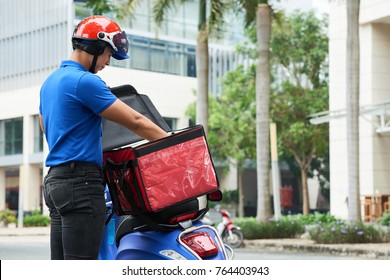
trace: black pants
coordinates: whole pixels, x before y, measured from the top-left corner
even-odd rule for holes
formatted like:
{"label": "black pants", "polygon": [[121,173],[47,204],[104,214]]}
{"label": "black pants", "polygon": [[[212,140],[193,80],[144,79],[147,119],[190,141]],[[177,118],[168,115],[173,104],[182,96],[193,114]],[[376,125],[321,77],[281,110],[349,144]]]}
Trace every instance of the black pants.
{"label": "black pants", "polygon": [[104,231],[105,219],[105,207],[103,175],[100,168],[96,165],[87,163],[76,163],[78,162],[55,167],[51,167],[44,181],[44,198],[50,213],[51,223],[51,234],[50,239],[51,259],[55,260],[64,259],[97,259],[98,257]]}

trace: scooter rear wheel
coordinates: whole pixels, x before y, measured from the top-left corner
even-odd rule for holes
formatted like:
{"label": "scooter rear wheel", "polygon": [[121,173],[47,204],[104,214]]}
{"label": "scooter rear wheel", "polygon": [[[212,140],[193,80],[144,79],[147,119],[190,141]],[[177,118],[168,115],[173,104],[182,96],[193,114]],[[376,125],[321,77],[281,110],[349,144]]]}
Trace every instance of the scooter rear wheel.
{"label": "scooter rear wheel", "polygon": [[240,230],[232,228],[231,233],[227,232],[225,236],[223,238],[223,242],[227,244],[231,247],[234,248],[238,248],[242,245],[243,241],[243,234]]}

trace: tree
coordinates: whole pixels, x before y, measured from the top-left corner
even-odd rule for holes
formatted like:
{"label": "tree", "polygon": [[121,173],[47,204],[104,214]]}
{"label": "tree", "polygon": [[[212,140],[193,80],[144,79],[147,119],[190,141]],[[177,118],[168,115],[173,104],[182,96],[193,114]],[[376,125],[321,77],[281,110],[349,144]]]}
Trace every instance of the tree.
{"label": "tree", "polygon": [[251,67],[246,72],[241,65],[234,71],[229,72],[224,79],[224,90],[218,99],[210,97],[210,107],[209,130],[208,139],[212,155],[220,161],[229,163],[229,167],[236,166],[238,173],[238,180],[239,204],[238,213],[240,217],[244,216],[244,201],[242,179],[245,161],[256,159],[256,125],[254,120],[256,114],[255,91],[255,67]]}
{"label": "tree", "polygon": [[271,114],[278,127],[281,153],[293,155],[301,171],[301,176],[303,207],[303,214],[309,214],[309,201],[307,179],[308,171],[315,155],[320,156],[325,155],[328,148],[328,125],[312,126],[307,120],[307,116],[316,112],[326,110],[328,105],[327,66],[328,40],[326,32],[327,19],[321,20],[317,19],[313,13],[302,13],[296,12],[288,18],[275,26],[272,41],[272,48],[275,70],[282,74],[275,78]]}
{"label": "tree", "polygon": [[[307,116],[313,113],[326,110],[328,105],[328,68],[327,64],[328,40],[326,32],[327,24],[327,19],[320,20],[315,17],[313,13],[296,13],[287,18],[281,15],[274,21],[272,33],[271,46],[272,53],[271,60],[273,77],[270,106],[270,113],[271,117],[278,127],[278,139],[279,153],[285,157],[293,156],[300,170],[303,193],[303,212],[308,215],[309,211],[307,181],[307,173],[314,157],[320,157],[326,154],[328,147],[328,125],[313,126],[308,123]],[[253,57],[253,47],[257,49],[257,43],[253,46],[249,45],[240,49]],[[252,27],[248,33],[253,43],[257,41],[256,29]]]}
{"label": "tree", "polygon": [[271,19],[270,8],[267,1],[263,1],[257,6],[256,13],[256,24],[258,48],[258,61],[256,75],[256,137],[257,159],[257,213],[256,217],[258,221],[266,221],[271,215],[270,207],[269,176],[270,162],[269,164],[270,154],[269,129],[269,107],[270,85],[270,50],[271,28]]}
{"label": "tree", "polygon": [[270,163],[269,123],[269,103],[271,78],[270,71],[270,51],[271,29],[272,21],[271,10],[268,0],[239,0],[238,2],[245,15],[245,26],[247,27],[254,23],[257,40],[257,50],[256,87],[256,141],[257,155],[256,159],[257,173],[257,210],[256,219],[260,222],[265,221],[272,216],[271,208],[269,187],[270,183],[269,177]]}
{"label": "tree", "polygon": [[346,54],[346,109],[347,131],[348,182],[348,207],[349,213],[347,218],[351,221],[357,221],[361,219],[360,208],[360,203],[359,199],[360,195],[359,166],[359,94],[359,82],[360,64],[359,57],[360,53],[359,42],[359,20],[360,0],[346,0],[347,16],[347,31]]}

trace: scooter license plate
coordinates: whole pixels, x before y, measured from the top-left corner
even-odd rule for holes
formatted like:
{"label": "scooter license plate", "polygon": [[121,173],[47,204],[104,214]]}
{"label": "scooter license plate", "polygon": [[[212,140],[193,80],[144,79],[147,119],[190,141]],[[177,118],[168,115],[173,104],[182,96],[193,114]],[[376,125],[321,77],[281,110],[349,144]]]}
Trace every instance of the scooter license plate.
{"label": "scooter license plate", "polygon": [[181,239],[185,244],[199,255],[199,257],[204,258],[212,256],[218,254],[218,248],[216,244],[208,232],[197,232],[195,233],[189,234],[185,236]]}

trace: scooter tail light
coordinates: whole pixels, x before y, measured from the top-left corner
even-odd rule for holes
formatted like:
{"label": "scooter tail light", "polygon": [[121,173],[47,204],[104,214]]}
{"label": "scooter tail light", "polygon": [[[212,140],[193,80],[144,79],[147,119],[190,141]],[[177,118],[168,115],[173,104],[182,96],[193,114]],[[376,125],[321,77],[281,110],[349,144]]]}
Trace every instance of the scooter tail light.
{"label": "scooter tail light", "polygon": [[185,243],[185,244],[202,258],[206,258],[218,254],[218,248],[216,244],[208,232],[198,232],[190,234],[189,234],[181,238],[182,242]]}

